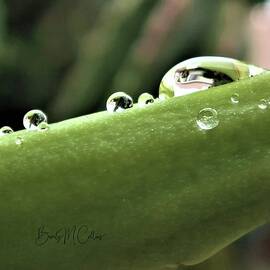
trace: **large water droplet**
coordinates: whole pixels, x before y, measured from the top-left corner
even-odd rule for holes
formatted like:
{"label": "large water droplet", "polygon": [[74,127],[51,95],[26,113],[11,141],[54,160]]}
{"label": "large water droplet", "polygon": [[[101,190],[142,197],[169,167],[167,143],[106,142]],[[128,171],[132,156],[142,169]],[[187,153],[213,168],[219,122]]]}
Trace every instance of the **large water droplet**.
{"label": "large water droplet", "polygon": [[32,110],[28,112],[24,115],[23,122],[24,127],[28,130],[38,130],[38,125],[43,122],[47,122],[47,116],[42,111],[38,110]]}
{"label": "large water droplet", "polygon": [[119,112],[132,107],[133,105],[133,100],[130,96],[123,92],[116,92],[109,97],[107,101],[106,106],[108,112]]}
{"label": "large water droplet", "polygon": [[2,136],[10,134],[14,132],[12,128],[8,126],[3,126],[0,130],[0,136]]}
{"label": "large water droplet", "polygon": [[266,99],[261,99],[258,105],[259,108],[263,110],[267,109],[268,105],[268,103]]}
{"label": "large water droplet", "polygon": [[216,110],[211,108],[203,108],[199,113],[196,120],[197,124],[201,129],[205,130],[209,130],[214,128],[218,126],[219,122],[218,115]]}
{"label": "large water droplet", "polygon": [[16,144],[18,145],[22,145],[23,141],[23,138],[21,137],[17,137],[15,141]]}
{"label": "large water droplet", "polygon": [[46,122],[41,122],[38,126],[38,131],[47,131],[49,128],[49,124]]}
{"label": "large water droplet", "polygon": [[234,93],[231,97],[231,102],[235,104],[239,103],[239,94],[238,93]]}
{"label": "large water droplet", "polygon": [[138,99],[138,105],[140,106],[144,106],[148,104],[154,103],[154,101],[155,101],[153,96],[151,94],[147,93],[144,93],[140,95]]}

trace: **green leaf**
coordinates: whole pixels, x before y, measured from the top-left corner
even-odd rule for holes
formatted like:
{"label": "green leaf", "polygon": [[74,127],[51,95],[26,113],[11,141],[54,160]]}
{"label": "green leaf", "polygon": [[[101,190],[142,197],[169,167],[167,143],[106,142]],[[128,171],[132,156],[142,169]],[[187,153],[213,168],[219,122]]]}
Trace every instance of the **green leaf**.
{"label": "green leaf", "polygon": [[[268,221],[270,216],[270,139],[269,135],[270,109],[261,110],[258,105],[262,98],[270,99],[270,73],[185,96],[173,98],[142,108],[135,107],[122,113],[112,113],[102,112],[53,124],[47,132],[20,131],[1,138],[0,145],[1,159],[0,166],[1,214],[0,231],[1,247],[0,258],[2,267],[7,269],[159,269],[166,265],[199,263],[240,237]],[[74,224],[79,227],[85,225],[79,237],[86,237],[91,230],[104,235],[101,240],[94,240],[90,237],[86,243],[80,244],[71,237],[64,243],[51,238],[41,247],[35,242],[40,227],[51,234],[62,228],[71,228]],[[215,129],[206,132],[198,129],[196,119],[198,111],[208,106],[217,110],[220,123]],[[232,105],[230,98],[236,91],[239,95],[240,103]],[[18,135],[24,140],[21,145],[14,144]]]}

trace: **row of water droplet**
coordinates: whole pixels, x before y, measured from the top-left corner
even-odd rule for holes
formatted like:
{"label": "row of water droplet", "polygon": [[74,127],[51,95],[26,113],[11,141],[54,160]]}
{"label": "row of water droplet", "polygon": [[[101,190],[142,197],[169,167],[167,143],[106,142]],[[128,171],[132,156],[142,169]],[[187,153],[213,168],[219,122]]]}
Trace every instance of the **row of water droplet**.
{"label": "row of water droplet", "polygon": [[[30,111],[25,114],[23,120],[23,124],[26,129],[30,131],[45,131],[49,129],[48,121],[45,113],[40,110],[35,110]],[[116,92],[109,97],[106,104],[108,112],[119,112],[132,107],[133,105],[133,101],[131,97],[123,92]],[[152,95],[148,93],[144,93],[139,96],[138,102],[138,106],[142,106],[153,103],[154,99]],[[0,136],[11,134],[14,132],[12,128],[8,126],[3,126],[0,130]],[[23,142],[23,137],[17,137],[15,141],[17,145],[21,145]]]}
{"label": "row of water droplet", "polygon": [[[28,130],[34,130],[43,131],[48,129],[49,127],[48,123],[47,122],[47,116],[42,111],[38,110],[32,110],[28,112],[25,115],[23,119],[23,123],[24,127]],[[5,135],[10,134],[14,132],[12,128],[8,126],[5,126],[0,129],[0,135]]]}
{"label": "row of water droplet", "polygon": [[[32,110],[28,112],[27,112],[24,117],[23,120],[23,124],[26,129],[29,130],[45,131],[49,129],[49,126],[47,122],[47,117],[45,113],[39,110]],[[0,130],[0,136],[11,134],[14,132],[12,128],[8,126],[3,126]],[[23,142],[23,138],[21,137],[17,137],[15,141],[15,142],[17,145],[21,145]]]}
{"label": "row of water droplet", "polygon": [[[133,100],[130,96],[123,92],[116,92],[109,97],[107,101],[106,106],[108,112],[120,112],[126,109],[133,107]],[[154,98],[151,94],[148,93],[144,93],[140,95],[138,99],[138,106],[142,107],[149,104],[154,103],[155,99]]]}
{"label": "row of water droplet", "polygon": [[[28,130],[41,131],[45,131],[49,129],[49,126],[47,121],[47,117],[45,113],[39,110],[31,110],[24,115],[23,122],[24,127]],[[133,107],[133,100],[130,96],[123,92],[116,92],[109,97],[107,101],[106,106],[108,112],[120,112]],[[219,123],[218,114],[216,110],[212,108],[204,108],[200,110],[197,116],[196,122],[199,128],[203,130],[209,130],[217,127]],[[148,93],[144,93],[139,96],[138,101],[138,106],[143,107],[150,104],[155,102],[154,97]],[[14,132],[12,128],[8,126],[5,126],[0,129],[0,136],[11,134]],[[270,103],[265,99],[261,99],[258,105],[260,109],[264,110],[268,107]],[[231,101],[234,105],[239,103],[239,94],[236,93],[231,96]],[[16,137],[16,144],[20,145],[24,140],[20,137]]]}
{"label": "row of water droplet", "polygon": [[[130,96],[123,92],[118,92],[113,94],[108,98],[107,103],[107,111],[112,112],[119,112],[132,107],[134,102]],[[199,128],[203,130],[209,130],[214,128],[218,126],[219,124],[218,114],[216,110],[212,108],[204,108],[200,110],[197,116],[196,122]],[[155,101],[152,95],[147,93],[143,93],[138,100],[138,106],[144,106]],[[264,110],[268,107],[269,103],[266,99],[261,99],[258,105],[260,109]],[[239,93],[234,93],[230,99],[233,104],[239,104]]]}

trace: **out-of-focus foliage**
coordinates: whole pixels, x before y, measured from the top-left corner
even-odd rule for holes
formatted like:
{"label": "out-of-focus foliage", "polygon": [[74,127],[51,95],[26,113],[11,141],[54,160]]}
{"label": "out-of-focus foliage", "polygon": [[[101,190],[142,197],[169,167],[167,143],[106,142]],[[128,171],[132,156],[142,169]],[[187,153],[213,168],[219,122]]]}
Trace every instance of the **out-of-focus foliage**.
{"label": "out-of-focus foliage", "polygon": [[95,106],[103,94],[105,89],[110,87],[111,81],[120,65],[124,61],[125,57],[134,41],[138,36],[140,32],[142,24],[149,13],[158,1],[152,0],[145,1],[141,0],[128,2],[124,0],[116,0],[106,3],[99,17],[96,22],[96,26],[93,30],[86,34],[79,48],[79,54],[77,60],[61,86],[60,91],[55,101],[53,101],[52,109],[53,115],[64,116],[64,115],[77,114],[80,112],[89,110],[90,106]]}
{"label": "out-of-focus foliage", "polygon": [[6,13],[5,6],[3,2],[4,1],[0,1],[0,45],[2,48],[3,41],[5,37],[5,23]]}

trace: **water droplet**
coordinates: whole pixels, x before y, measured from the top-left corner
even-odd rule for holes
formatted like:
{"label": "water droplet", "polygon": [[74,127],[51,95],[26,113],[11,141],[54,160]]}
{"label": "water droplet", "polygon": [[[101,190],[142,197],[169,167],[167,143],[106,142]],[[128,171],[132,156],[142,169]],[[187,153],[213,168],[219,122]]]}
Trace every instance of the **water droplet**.
{"label": "water droplet", "polygon": [[28,112],[24,115],[23,122],[24,127],[28,130],[38,130],[38,125],[43,122],[47,122],[47,117],[42,111],[38,110],[32,110]]}
{"label": "water droplet", "polygon": [[0,136],[2,136],[10,134],[14,132],[12,128],[8,126],[3,126],[0,130]]}
{"label": "water droplet", "polygon": [[49,124],[46,122],[41,122],[38,126],[38,131],[47,131],[49,128]]}
{"label": "water droplet", "polygon": [[258,105],[259,108],[264,110],[267,109],[268,105],[268,103],[266,99],[261,99]]}
{"label": "water droplet", "polygon": [[15,142],[17,145],[21,145],[23,142],[23,138],[21,137],[17,137],[15,141]]}
{"label": "water droplet", "polygon": [[154,103],[155,99],[154,98],[151,94],[147,93],[144,93],[140,95],[138,99],[138,105],[140,106],[144,106],[148,104]]}
{"label": "water droplet", "polygon": [[235,104],[239,103],[239,94],[235,93],[231,96],[231,102]]}
{"label": "water droplet", "polygon": [[108,112],[118,112],[123,111],[126,109],[133,107],[133,100],[130,96],[123,92],[116,92],[109,97],[107,101],[106,106]]}
{"label": "water droplet", "polygon": [[196,120],[197,124],[201,129],[205,130],[209,130],[214,128],[218,126],[219,122],[218,115],[216,110],[211,108],[203,108],[199,113]]}

